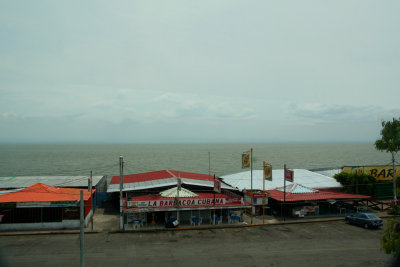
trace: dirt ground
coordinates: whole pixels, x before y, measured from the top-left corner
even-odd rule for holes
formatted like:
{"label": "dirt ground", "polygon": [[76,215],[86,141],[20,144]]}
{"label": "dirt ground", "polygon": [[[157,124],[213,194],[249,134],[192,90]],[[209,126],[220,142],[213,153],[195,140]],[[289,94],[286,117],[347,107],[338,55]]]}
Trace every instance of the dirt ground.
{"label": "dirt ground", "polygon": [[[85,266],[104,266],[113,265],[118,266],[231,266],[313,266],[398,266],[393,257],[384,253],[380,248],[380,239],[383,229],[373,230],[346,224],[342,221],[321,222],[279,225],[271,225],[240,228],[174,231],[115,233],[106,232],[85,234]],[[0,237],[0,245],[3,249],[3,254],[10,266],[79,266],[80,254],[79,234],[64,234],[60,235],[28,235]],[[112,223],[107,214],[103,218],[103,222]]]}

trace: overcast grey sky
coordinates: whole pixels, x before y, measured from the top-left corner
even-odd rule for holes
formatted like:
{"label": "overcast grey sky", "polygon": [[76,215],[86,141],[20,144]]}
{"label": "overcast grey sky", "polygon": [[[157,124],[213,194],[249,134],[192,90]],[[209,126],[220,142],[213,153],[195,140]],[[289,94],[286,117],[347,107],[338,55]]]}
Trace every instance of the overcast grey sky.
{"label": "overcast grey sky", "polygon": [[0,142],[124,142],[315,141],[373,141],[379,137],[380,121],[400,116],[400,1],[394,1],[222,1],[0,1]]}

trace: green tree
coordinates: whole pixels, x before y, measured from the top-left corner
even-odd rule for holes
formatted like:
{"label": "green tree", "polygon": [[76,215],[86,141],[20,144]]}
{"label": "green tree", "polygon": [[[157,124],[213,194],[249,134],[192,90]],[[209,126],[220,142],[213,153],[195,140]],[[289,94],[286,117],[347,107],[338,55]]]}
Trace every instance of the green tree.
{"label": "green tree", "polygon": [[392,254],[393,253],[398,258],[400,258],[400,224],[393,219],[390,219],[384,231],[384,233],[381,239],[381,245],[384,252],[388,254]]}
{"label": "green tree", "polygon": [[400,121],[394,117],[392,121],[382,121],[381,139],[376,140],[375,144],[375,148],[380,151],[385,151],[391,154],[392,158],[393,176],[393,183],[394,201],[394,205],[397,205],[396,186],[395,160],[395,155],[400,149]]}
{"label": "green tree", "polygon": [[[335,174],[334,177],[340,184],[344,186],[344,191],[350,193],[360,193],[370,195],[372,195],[373,191],[373,186],[377,181],[375,177],[369,174],[353,173],[348,173],[340,172],[342,173]],[[361,186],[361,191],[360,189]]]}

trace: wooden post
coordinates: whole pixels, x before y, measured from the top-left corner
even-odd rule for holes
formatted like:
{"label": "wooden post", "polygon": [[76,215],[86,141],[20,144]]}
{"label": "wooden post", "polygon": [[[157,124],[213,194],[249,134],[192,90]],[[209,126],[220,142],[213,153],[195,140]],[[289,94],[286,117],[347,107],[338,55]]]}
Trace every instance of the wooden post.
{"label": "wooden post", "polygon": [[253,160],[252,158],[253,154],[253,150],[251,147],[250,151],[251,155],[251,167],[250,165],[251,169],[251,224],[253,224],[253,209],[254,205],[253,196],[253,179],[252,175],[253,165]]}
{"label": "wooden post", "polygon": [[265,224],[265,200],[266,196],[264,195],[265,193],[265,181],[264,172],[265,160],[263,163],[263,173],[262,177],[263,181],[263,224]]}

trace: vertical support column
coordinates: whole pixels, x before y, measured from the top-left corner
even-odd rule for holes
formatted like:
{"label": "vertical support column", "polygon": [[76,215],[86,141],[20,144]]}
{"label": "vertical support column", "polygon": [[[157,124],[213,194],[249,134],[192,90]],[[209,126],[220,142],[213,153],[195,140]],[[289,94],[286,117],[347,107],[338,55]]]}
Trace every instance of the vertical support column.
{"label": "vertical support column", "polygon": [[250,192],[251,196],[251,224],[253,224],[253,211],[254,207],[253,192],[253,162],[252,155],[253,157],[253,148],[250,149],[251,161],[250,165],[251,169],[251,194]]}
{"label": "vertical support column", "polygon": [[93,199],[92,182],[92,171],[90,171],[89,186],[90,195],[91,203],[90,201],[91,205],[91,209],[92,213],[91,220],[91,229],[93,232],[93,223],[94,209],[93,205],[94,201]]}
{"label": "vertical support column", "polygon": [[124,157],[120,156],[120,230],[123,230],[124,226],[123,202],[123,167],[123,158]]}
{"label": "vertical support column", "polygon": [[262,177],[263,181],[263,224],[265,224],[265,200],[266,198],[265,193],[266,195],[265,190],[265,179],[264,175],[265,169],[264,171],[265,166],[264,168],[265,164],[265,160],[263,163],[263,173]]}
{"label": "vertical support column", "polygon": [[177,173],[177,195],[176,199],[177,205],[177,219],[178,223],[180,219],[179,216],[179,193],[181,189],[181,183],[180,174],[178,170]]}
{"label": "vertical support column", "polygon": [[392,151],[392,160],[393,176],[393,189],[394,193],[393,191],[394,197],[394,206],[397,206],[397,200],[396,183],[396,176],[395,163],[394,154]]}
{"label": "vertical support column", "polygon": [[284,201],[283,205],[284,203],[283,208],[283,219],[285,222],[285,218],[286,202],[286,164],[284,164]]}
{"label": "vertical support column", "polygon": [[80,266],[83,267],[84,267],[84,228],[85,224],[84,211],[84,205],[83,190],[81,190],[80,193]]}

